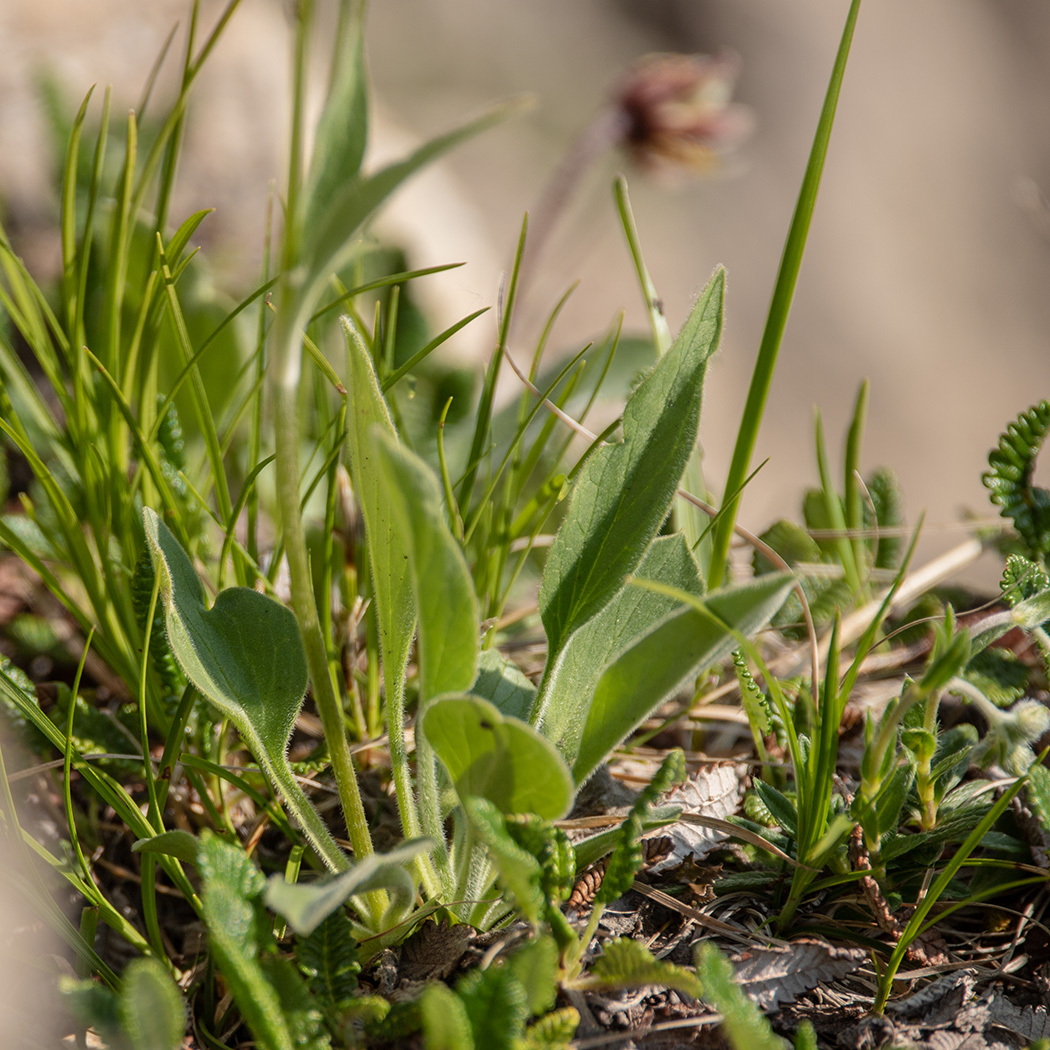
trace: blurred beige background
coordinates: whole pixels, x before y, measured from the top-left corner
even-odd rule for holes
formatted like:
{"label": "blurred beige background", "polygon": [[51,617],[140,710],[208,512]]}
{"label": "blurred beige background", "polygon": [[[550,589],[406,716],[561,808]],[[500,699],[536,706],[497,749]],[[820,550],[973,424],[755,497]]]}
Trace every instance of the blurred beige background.
{"label": "blurred beige background", "polygon": [[[863,376],[872,383],[865,464],[891,464],[901,477],[911,515],[928,510],[930,554],[960,538],[949,530],[963,509],[990,514],[979,479],[987,451],[1008,419],[1050,392],[1050,220],[1031,200],[1033,190],[1050,191],[1050,7],[1042,0],[868,0],[861,15],[808,250],[756,459],[771,458],[746,496],[742,520],[759,530],[776,516],[797,514],[802,486],[813,482],[812,405],[821,406],[836,464],[852,400]],[[646,257],[674,328],[717,263],[729,267],[726,339],[708,380],[703,428],[707,475],[714,486],[724,477],[780,254],[847,6],[842,0],[375,0],[370,11],[370,63],[377,90],[379,151],[389,155],[477,110],[494,98],[527,91],[538,95],[533,113],[474,142],[397,201],[386,222],[411,245],[414,266],[467,259],[471,265],[433,283],[435,322],[446,324],[479,305],[493,304],[524,210],[535,205],[545,180],[624,68],[645,51],[735,49],[744,61],[736,97],[753,108],[757,126],[730,175],[670,188],[629,172],[634,207]],[[0,0],[0,199],[37,265],[54,265],[54,244],[45,234],[55,216],[34,75],[46,66],[66,85],[71,113],[91,83],[114,84],[116,114],[134,104],[172,23],[187,16],[189,0]],[[196,88],[178,208],[217,207],[202,232],[205,253],[237,290],[249,287],[260,254],[266,192],[281,179],[291,4],[245,0]],[[641,305],[608,187],[618,162],[611,158],[591,177],[543,259],[530,302],[534,322],[577,277],[583,280],[555,340],[566,351],[606,329],[623,306],[631,328],[643,328]],[[492,345],[495,320],[491,314],[462,335],[460,353],[482,353]],[[221,5],[204,0],[204,23],[210,25]]]}
{"label": "blurred beige background", "polygon": [[[796,509],[800,487],[813,479],[812,405],[822,407],[830,445],[839,446],[858,382],[868,376],[872,384],[866,462],[898,469],[912,516],[925,507],[931,526],[951,523],[963,507],[987,514],[980,475],[988,449],[1006,420],[1050,391],[1050,249],[1047,216],[1019,203],[1021,195],[1050,186],[1050,9],[1041,1],[878,0],[863,6],[815,221],[756,460],[771,458],[746,497],[744,517],[755,528]],[[709,480],[716,488],[726,468],[781,249],[848,4],[826,0],[531,0],[383,0],[370,7],[370,64],[377,91],[377,151],[385,157],[507,95],[532,91],[538,100],[534,111],[470,144],[394,203],[387,225],[412,242],[416,266],[466,259],[470,266],[432,286],[443,324],[478,305],[493,304],[524,210],[535,205],[548,175],[626,66],[646,51],[735,49],[744,61],[736,97],[753,108],[757,127],[727,175],[671,187],[628,169],[635,212],[649,265],[675,328],[716,263],[729,268],[728,332],[707,384],[703,437]],[[281,177],[290,4],[245,0],[197,86],[181,186],[183,209],[217,206],[203,233],[208,257],[244,288],[259,254],[266,192]],[[61,0],[0,0],[0,196],[22,216],[50,219],[39,117],[31,89],[34,71],[46,65],[60,76],[74,105],[91,83],[113,83],[119,109],[133,104],[170,27],[188,14],[185,0],[95,0],[90,6]],[[645,320],[608,188],[619,161],[611,158],[590,177],[544,257],[530,303],[537,320],[574,279],[583,278],[555,342],[567,350],[607,328],[622,306],[636,330]],[[482,353],[491,345],[495,319],[486,318],[462,335],[459,348]],[[204,24],[210,25],[221,5],[204,2]]]}

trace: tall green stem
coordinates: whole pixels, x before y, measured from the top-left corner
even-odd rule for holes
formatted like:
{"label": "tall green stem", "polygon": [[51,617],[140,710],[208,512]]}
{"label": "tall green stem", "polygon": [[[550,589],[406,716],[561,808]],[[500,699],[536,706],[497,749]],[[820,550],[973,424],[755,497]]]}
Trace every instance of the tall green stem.
{"label": "tall green stem", "polygon": [[283,273],[279,284],[270,367],[275,426],[276,488],[290,576],[293,608],[298,622],[316,705],[322,722],[352,849],[357,860],[374,853],[345,729],[342,709],[332,680],[314,596],[304,529],[300,511],[298,393],[301,378],[302,338],[310,309],[304,287],[304,272],[298,257],[301,238],[302,120],[306,45],[313,4],[305,0],[300,3],[294,75],[294,95],[286,219],[282,252]]}
{"label": "tall green stem", "polygon": [[731,495],[715,525],[708,576],[710,586],[717,587],[723,580],[739,504],[740,493],[746,481],[800,270],[806,240],[815,205],[848,56],[861,1],[852,0],[782,257],[724,491]]}

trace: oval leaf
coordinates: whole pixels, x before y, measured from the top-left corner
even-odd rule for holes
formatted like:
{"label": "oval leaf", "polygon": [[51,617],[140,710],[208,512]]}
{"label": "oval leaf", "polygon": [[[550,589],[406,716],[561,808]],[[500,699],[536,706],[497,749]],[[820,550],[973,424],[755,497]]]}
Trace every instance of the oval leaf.
{"label": "oval leaf", "polygon": [[461,799],[472,796],[488,799],[504,813],[533,813],[547,819],[559,819],[569,810],[574,791],[568,767],[552,744],[528,725],[513,718],[505,718],[493,704],[476,697],[465,695],[438,699],[424,712],[422,728],[435,753],[444,765]]}

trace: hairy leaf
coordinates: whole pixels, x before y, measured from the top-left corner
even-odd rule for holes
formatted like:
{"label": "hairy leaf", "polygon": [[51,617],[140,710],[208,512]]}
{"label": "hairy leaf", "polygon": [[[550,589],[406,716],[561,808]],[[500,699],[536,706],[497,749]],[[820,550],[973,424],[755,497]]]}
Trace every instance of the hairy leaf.
{"label": "hairy leaf", "polygon": [[591,968],[590,975],[575,982],[577,986],[589,989],[611,989],[653,986],[667,987],[699,999],[703,990],[697,975],[682,967],[654,958],[651,952],[641,942],[627,938],[619,938],[605,943],[602,955]]}
{"label": "hairy leaf", "polygon": [[387,701],[392,709],[387,713],[396,720],[390,727],[392,748],[403,738],[402,682],[415,629],[415,604],[410,572],[409,537],[401,531],[394,494],[381,467],[375,440],[375,430],[381,430],[396,440],[396,433],[385,401],[382,396],[368,352],[357,329],[344,321],[353,412],[349,413],[348,447],[350,471],[365,527]]}
{"label": "hairy leaf", "polygon": [[554,1004],[557,990],[558,948],[553,938],[549,936],[540,936],[513,953],[505,965],[521,984],[525,992],[527,1010],[530,1015],[537,1016],[551,1009]]}
{"label": "hairy leaf", "polygon": [[181,1047],[186,1028],[187,1017],[182,995],[167,969],[157,959],[139,958],[129,963],[123,975],[119,1001],[119,1012],[122,1024],[134,1050],[177,1050]]}
{"label": "hairy leaf", "polygon": [[505,965],[473,970],[457,983],[457,992],[464,1005],[472,1028],[475,1046],[487,1050],[514,1050],[516,1041],[523,1034],[525,1021],[529,1013],[526,992],[517,976]]}
{"label": "hairy leaf", "polygon": [[536,696],[536,689],[526,675],[511,661],[495,649],[487,649],[480,653],[477,678],[470,688],[471,694],[490,701],[505,715],[529,722]]}
{"label": "hairy leaf", "polygon": [[[676,598],[639,587],[623,587],[604,608],[572,635],[555,660],[548,662],[533,720],[544,734],[556,744],[569,762],[575,758],[584,721],[599,679],[607,667],[680,605]],[[657,538],[650,546],[637,569],[637,578],[668,585],[699,597],[703,594],[703,586],[696,563],[681,534]]]}
{"label": "hairy leaf", "polygon": [[387,917],[387,921],[399,922],[404,916],[397,912],[409,910],[415,894],[415,881],[404,866],[433,847],[430,839],[415,839],[404,843],[385,854],[373,854],[356,863],[348,870],[323,881],[306,883],[288,883],[281,874],[271,876],[265,887],[265,904],[284,917],[298,934],[308,934],[352,896],[367,893],[377,889],[385,889],[391,892],[393,913]]}
{"label": "hairy leaf", "polygon": [[553,745],[530,726],[513,718],[505,718],[493,704],[479,698],[465,695],[440,698],[427,708],[422,719],[422,731],[446,769],[461,800],[473,795],[491,800],[503,813],[534,813],[547,819],[558,819],[568,811],[574,793],[570,772]]}
{"label": "hairy leaf", "polygon": [[570,1006],[550,1013],[539,1019],[527,1028],[524,1039],[521,1045],[521,1050],[568,1050],[580,1022],[579,1012]]}
{"label": "hairy leaf", "polygon": [[212,955],[228,986],[241,1013],[259,1044],[267,1050],[292,1050],[296,1045],[284,1015],[284,1005],[278,992],[265,973],[259,958],[262,947],[262,928],[254,903],[265,887],[264,878],[242,849],[205,832],[201,839],[198,861],[203,883],[202,914],[210,936]]}
{"label": "hairy leaf", "polygon": [[202,585],[186,552],[152,509],[143,508],[144,527],[166,609],[165,621],[171,649],[190,682],[235,725],[262,769],[279,790],[315,849],[331,870],[345,870],[347,859],[293,777],[287,758],[287,745],[306,692],[307,676],[305,657],[294,613],[279,603],[245,586],[222,590],[211,609],[206,608]]}
{"label": "hairy leaf", "polygon": [[513,898],[520,912],[535,928],[538,924],[544,907],[543,874],[539,860],[517,842],[507,829],[507,818],[493,802],[481,797],[466,797],[462,803],[475,833],[485,846],[499,874],[500,883]]}
{"label": "hairy leaf", "polygon": [[479,644],[479,614],[473,582],[462,551],[446,525],[440,484],[427,465],[418,457],[380,429],[375,434],[383,483],[391,494],[398,530],[407,539],[412,584],[418,618],[418,641],[421,699],[425,703],[438,694],[460,692],[469,688],[477,675]]}
{"label": "hairy leaf", "polygon": [[467,1010],[461,998],[445,985],[439,982],[430,982],[424,990],[420,1000],[420,1013],[425,1046],[426,1050],[473,1050],[476,1046]]}
{"label": "hairy leaf", "polygon": [[361,965],[351,922],[345,911],[336,909],[311,932],[297,937],[295,945],[296,960],[299,968],[306,978],[310,990],[321,1006],[331,1013],[337,1014],[347,1008],[357,987]]}
{"label": "hairy leaf", "polygon": [[697,976],[703,988],[702,998],[722,1014],[722,1026],[731,1045],[740,1050],[783,1050],[787,1045],[785,1041],[774,1034],[769,1023],[752,1001],[746,997],[734,980],[732,967],[712,942],[702,942],[696,956]]}
{"label": "hairy leaf", "polygon": [[553,902],[564,901],[571,894],[576,878],[576,860],[573,845],[564,831],[549,822],[530,814],[508,816],[506,823],[506,829],[511,838],[539,862],[542,872],[541,884],[544,897]]}
{"label": "hairy leaf", "polygon": [[540,591],[541,614],[552,660],[575,630],[601,610],[623,586],[625,577],[636,569],[666,516],[697,437],[703,381],[708,359],[717,347],[721,332],[725,271],[718,271],[701,295],[676,342],[627,401],[623,417],[623,442],[595,450],[578,473],[566,515],[550,551]]}
{"label": "hairy leaf", "polygon": [[579,734],[579,750],[572,767],[576,783],[582,783],[617,745],[684,681],[728,654],[739,644],[732,631],[748,636],[765,625],[781,604],[793,585],[794,577],[789,574],[772,574],[716,591],[697,601],[699,608],[687,605],[669,614],[603,672]]}
{"label": "hairy leaf", "polygon": [[306,665],[295,617],[287,607],[247,587],[233,587],[220,592],[211,610],[206,607],[200,579],[180,544],[151,508],[143,510],[146,535],[161,582],[168,635],[174,655],[193,684],[236,725],[260,763],[282,761],[308,683]]}

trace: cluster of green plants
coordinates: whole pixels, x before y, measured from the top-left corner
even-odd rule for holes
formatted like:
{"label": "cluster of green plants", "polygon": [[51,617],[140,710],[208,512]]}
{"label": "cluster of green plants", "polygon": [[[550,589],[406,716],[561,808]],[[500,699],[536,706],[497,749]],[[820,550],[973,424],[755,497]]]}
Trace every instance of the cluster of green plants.
{"label": "cluster of green plants", "polygon": [[[868,715],[853,791],[838,788],[840,722],[870,654],[891,645],[890,614],[914,548],[900,541],[901,499],[890,473],[859,474],[867,392],[862,388],[847,441],[841,493],[817,422],[818,489],[806,496],[802,526],[784,520],[756,538],[735,523],[805,244],[860,1],[852,4],[790,230],[721,507],[707,526],[707,493],[679,493],[696,450],[706,366],[721,337],[725,275],[717,270],[672,341],[646,272],[623,180],[615,193],[654,329],[644,373],[619,363],[619,329],[552,369],[543,360],[561,302],[536,347],[520,401],[498,410],[495,385],[507,353],[528,230],[524,225],[482,385],[440,362],[440,348],[478,313],[434,336],[412,303],[415,273],[369,236],[370,219],[406,178],[520,107],[504,104],[375,172],[362,168],[369,120],[362,2],[341,3],[326,97],[308,155],[304,99],[313,5],[298,5],[289,167],[278,228],[256,286],[237,302],[219,303],[205,260],[189,246],[207,211],[173,222],[170,204],[191,88],[238,0],[200,42],[195,4],[177,99],[157,117],[148,94],[117,139],[107,94],[97,115],[86,98],[67,132],[61,191],[61,279],[42,287],[0,228],[0,432],[33,474],[17,511],[0,515],[0,543],[34,571],[82,637],[81,659],[49,705],[15,663],[0,664],[0,696],[25,746],[60,760],[69,847],[55,853],[23,830],[5,768],[0,816],[11,847],[53,870],[84,898],[79,929],[57,914],[43,891],[24,886],[69,944],[81,977],[63,981],[69,1011],[115,1047],[178,1047],[190,998],[196,1036],[217,1048],[241,1022],[262,1048],[349,1046],[420,1033],[427,1048],[568,1046],[580,1017],[558,992],[662,984],[715,1005],[735,1046],[779,1044],[712,944],[701,947],[693,970],[662,962],[631,939],[593,945],[602,909],[628,891],[643,863],[641,835],[680,816],[662,797],[686,776],[682,752],[671,752],[621,824],[573,844],[560,827],[582,785],[669,699],[716,675],[738,676],[760,766],[738,824],[753,864],[719,884],[766,901],[774,930],[859,939],[874,951],[882,1010],[907,949],[945,911],[1046,880],[1020,863],[1027,847],[1003,815],[1020,790],[1040,822],[1050,824],[1050,784],[1032,749],[1050,718],[1026,693],[1029,672],[993,643],[1017,626],[1050,651],[1050,497],[1032,485],[1032,465],[1050,421],[1046,403],[1019,417],[992,454],[986,483],[1023,547],[1006,561],[1003,609],[961,626],[951,606],[938,607],[927,662],[885,709]],[[448,985],[434,981],[413,1001],[398,1004],[358,986],[362,966],[430,919],[488,930],[524,920],[526,943]],[[889,906],[916,904],[893,945],[817,922],[808,902],[850,895],[870,875]],[[141,875],[141,914],[133,923],[108,895],[90,860],[104,840],[100,807],[127,828]],[[187,977],[169,958],[158,885],[172,885],[208,932],[208,965]],[[385,747],[402,841],[377,853],[355,756]],[[282,836],[281,863],[264,871],[244,842],[235,808],[244,799]],[[812,651],[809,677],[778,675],[758,634],[768,626]],[[569,923],[563,906],[581,872],[605,857],[606,873],[585,926]],[[290,761],[290,745],[308,688],[324,737],[305,761]],[[335,827],[301,787],[302,775],[330,769],[340,808]],[[119,975],[94,947],[100,920],[142,956]],[[579,452],[579,433],[599,395],[622,401],[622,415]],[[543,672],[530,679],[508,653],[529,632],[546,640]],[[974,707],[988,728],[942,728],[939,707],[949,693]],[[754,573],[734,581],[727,555],[735,533],[754,543]],[[21,625],[22,651],[60,651],[45,622]],[[172,790],[197,801],[196,827],[172,821]],[[117,697],[103,713],[89,659],[106,668]],[[997,794],[968,770],[998,765],[1011,783]],[[507,616],[539,590],[536,615]],[[847,613],[873,608],[851,637]]]}

